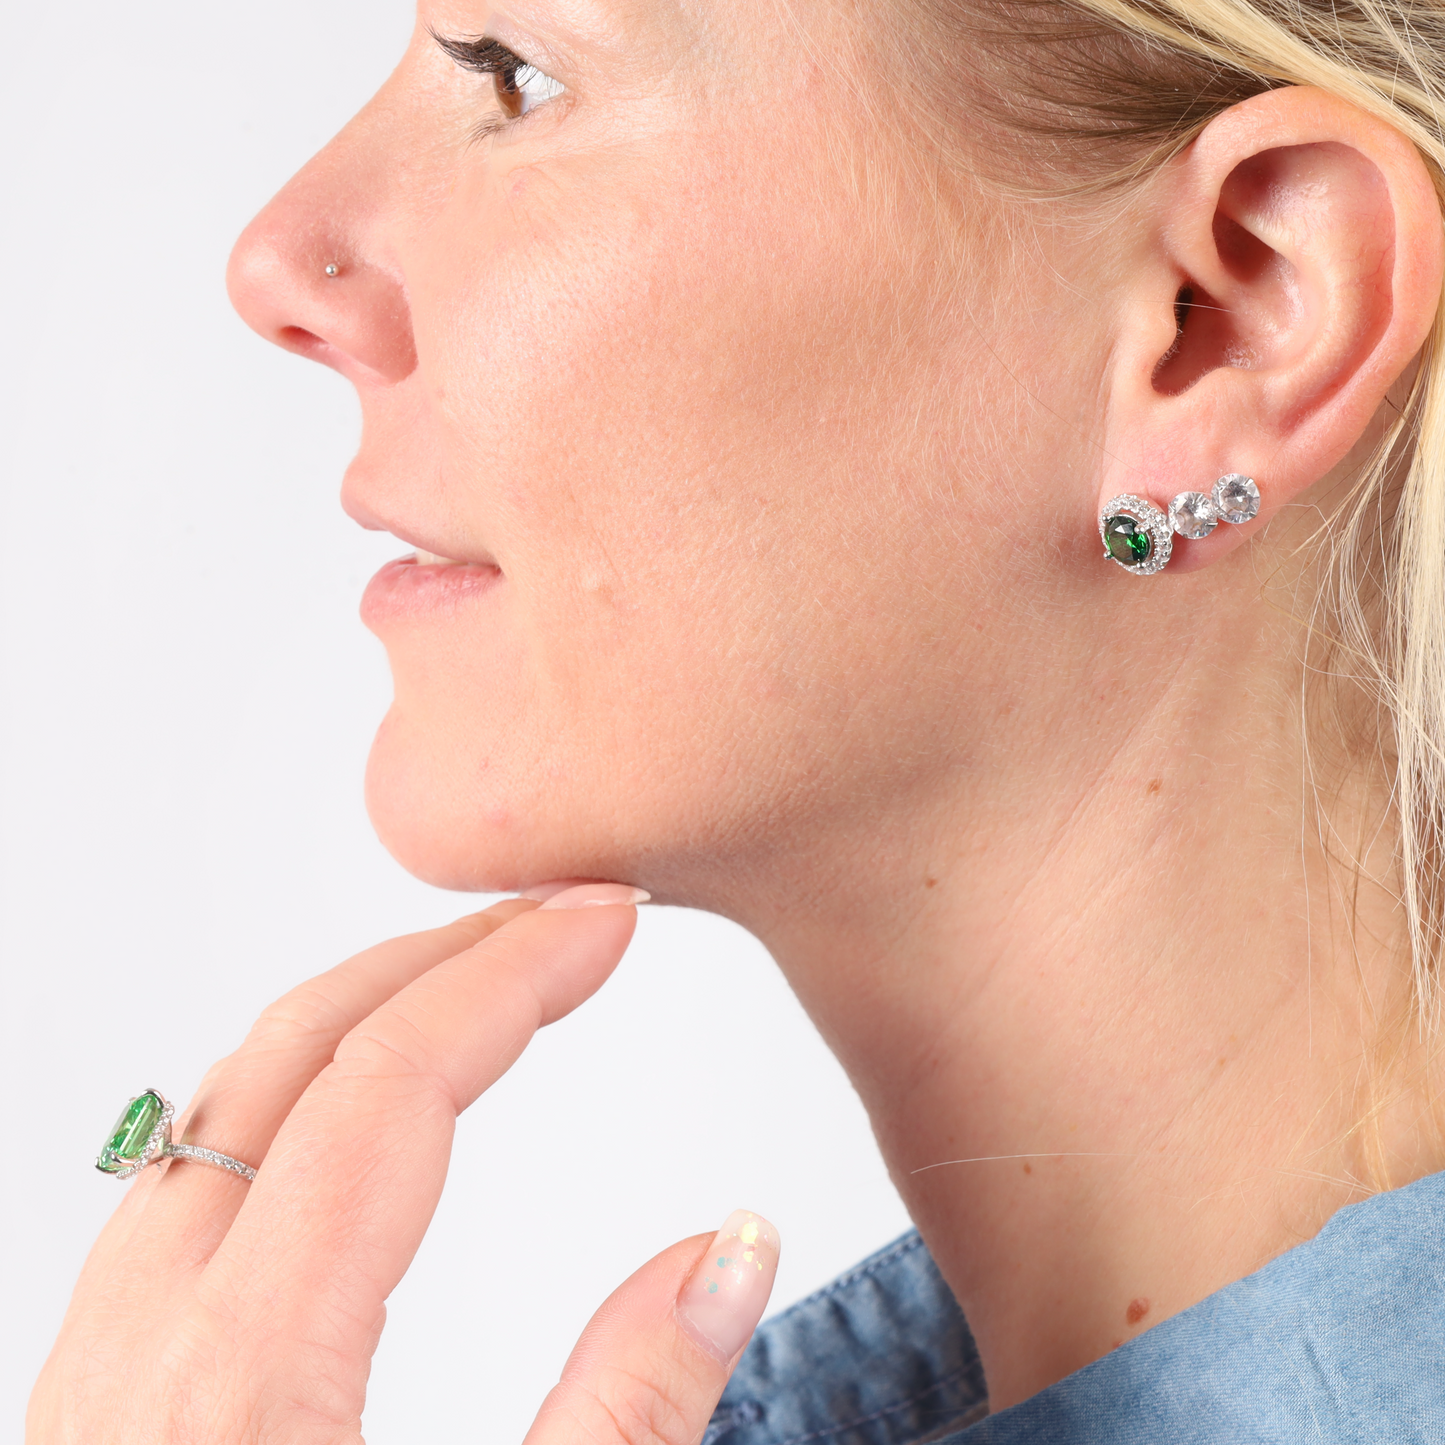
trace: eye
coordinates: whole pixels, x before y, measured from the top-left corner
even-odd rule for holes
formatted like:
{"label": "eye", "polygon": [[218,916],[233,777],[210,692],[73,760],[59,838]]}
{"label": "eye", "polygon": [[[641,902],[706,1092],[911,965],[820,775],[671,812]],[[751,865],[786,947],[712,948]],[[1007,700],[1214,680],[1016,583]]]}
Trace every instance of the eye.
{"label": "eye", "polygon": [[516,119],[564,93],[563,85],[495,39],[484,37],[473,39],[453,39],[433,33],[433,38],[441,49],[458,65],[474,72],[492,77],[498,106],[507,119]]}
{"label": "eye", "polygon": [[498,83],[499,97],[505,99],[511,97],[517,114],[524,114],[564,93],[562,84],[530,64],[525,62],[518,65],[505,79],[499,74]]}

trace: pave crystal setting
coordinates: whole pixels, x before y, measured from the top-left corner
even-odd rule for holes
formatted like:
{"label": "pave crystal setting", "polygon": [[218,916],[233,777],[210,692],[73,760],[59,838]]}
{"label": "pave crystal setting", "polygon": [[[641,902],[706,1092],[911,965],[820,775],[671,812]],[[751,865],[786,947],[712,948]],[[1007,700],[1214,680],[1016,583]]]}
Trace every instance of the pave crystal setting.
{"label": "pave crystal setting", "polygon": [[1172,530],[1168,516],[1146,499],[1130,494],[1122,494],[1108,500],[1100,515],[1099,530],[1105,556],[1135,576],[1153,575],[1168,565],[1172,551]]}
{"label": "pave crystal setting", "polygon": [[250,1180],[255,1179],[256,1169],[232,1157],[206,1147],[172,1143],[171,1125],[175,1110],[159,1091],[152,1089],[134,1097],[127,1104],[96,1160],[96,1168],[120,1180],[127,1180],[142,1172],[147,1166],[167,1158],[186,1159],[213,1165]]}

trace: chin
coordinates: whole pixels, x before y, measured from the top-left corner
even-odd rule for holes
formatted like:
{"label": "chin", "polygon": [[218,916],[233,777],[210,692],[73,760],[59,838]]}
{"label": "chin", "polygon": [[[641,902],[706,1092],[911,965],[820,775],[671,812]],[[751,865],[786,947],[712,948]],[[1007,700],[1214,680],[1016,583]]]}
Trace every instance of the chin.
{"label": "chin", "polygon": [[412,729],[394,707],[378,729],[366,768],[366,807],[378,839],[403,868],[427,884],[454,891],[473,893],[511,892],[556,878],[621,876],[615,859],[595,856],[597,850],[580,846],[575,821],[549,818],[545,799],[518,786],[520,779],[488,761],[459,763],[424,732]]}
{"label": "chin", "polygon": [[474,852],[450,846],[439,847],[427,819],[408,818],[398,825],[397,816],[369,799],[368,807],[374,830],[385,848],[405,870],[423,882],[448,891],[483,894],[516,892],[542,880],[500,859],[479,856]]}

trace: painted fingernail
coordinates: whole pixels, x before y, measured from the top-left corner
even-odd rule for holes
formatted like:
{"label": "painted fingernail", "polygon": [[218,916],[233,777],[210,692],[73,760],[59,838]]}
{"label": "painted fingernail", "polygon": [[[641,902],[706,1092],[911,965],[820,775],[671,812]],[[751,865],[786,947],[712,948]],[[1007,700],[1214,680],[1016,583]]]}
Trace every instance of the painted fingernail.
{"label": "painted fingernail", "polygon": [[707,1352],[726,1365],[743,1348],[761,1319],[774,1283],[780,1248],[778,1232],[764,1217],[741,1209],[730,1215],[678,1298],[677,1317],[683,1329]]}
{"label": "painted fingernail", "polygon": [[630,885],[611,883],[589,883],[568,888],[546,899],[538,911],[553,909],[575,909],[593,906],[639,904],[648,901],[651,895],[644,890]]}
{"label": "painted fingernail", "polygon": [[516,895],[522,899],[543,902],[560,893],[594,880],[574,879],[550,881],[534,885]]}

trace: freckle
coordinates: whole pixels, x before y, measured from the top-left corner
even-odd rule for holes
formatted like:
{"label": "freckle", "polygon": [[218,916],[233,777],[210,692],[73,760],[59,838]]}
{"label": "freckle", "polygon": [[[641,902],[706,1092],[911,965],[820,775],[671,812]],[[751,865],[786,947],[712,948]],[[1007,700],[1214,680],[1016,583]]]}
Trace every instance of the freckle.
{"label": "freckle", "polygon": [[1152,779],[1148,784],[1147,789],[1147,793],[1152,795],[1159,793],[1162,787],[1162,779]]}
{"label": "freckle", "polygon": [[1226,1060],[1224,1057],[1220,1057],[1217,1061],[1217,1064],[1222,1067],[1226,1064]]}
{"label": "freckle", "polygon": [[937,879],[930,877],[925,879],[925,888],[931,888],[935,887],[937,883]]}
{"label": "freckle", "polygon": [[1032,1167],[1030,1163],[1026,1162],[1023,1165],[1023,1173],[1030,1176],[1032,1172]]}
{"label": "freckle", "polygon": [[1132,1300],[1126,1309],[1126,1322],[1131,1326],[1135,1325],[1146,1316],[1150,1308],[1150,1301],[1143,1297]]}

